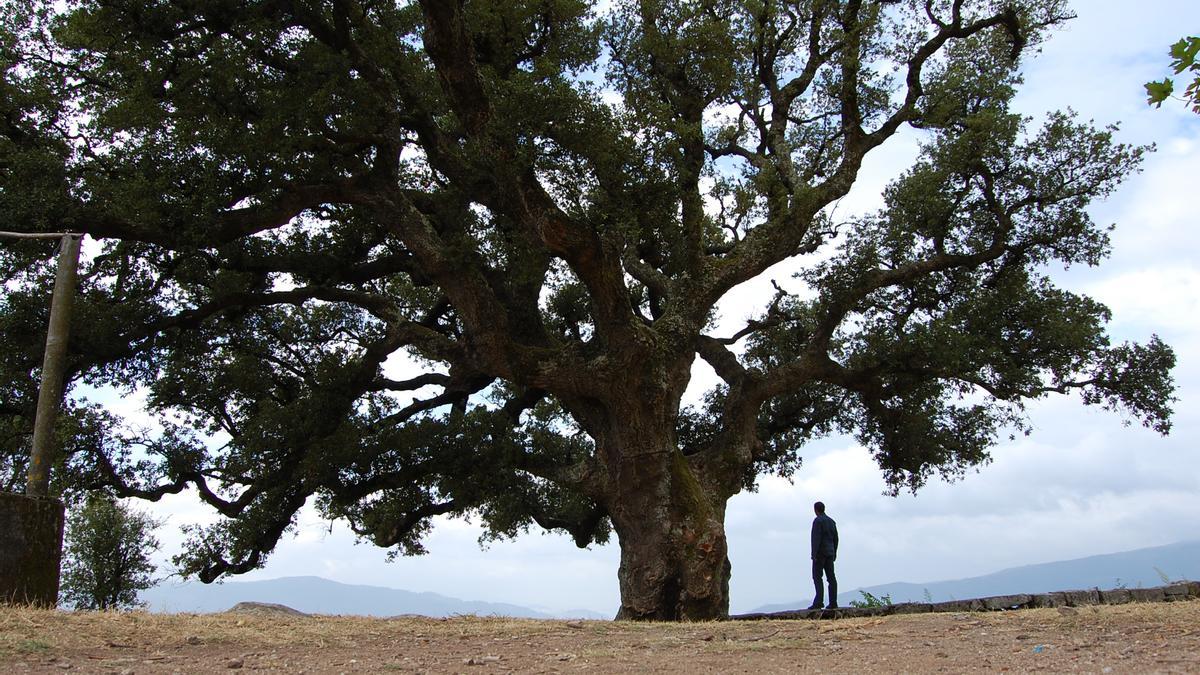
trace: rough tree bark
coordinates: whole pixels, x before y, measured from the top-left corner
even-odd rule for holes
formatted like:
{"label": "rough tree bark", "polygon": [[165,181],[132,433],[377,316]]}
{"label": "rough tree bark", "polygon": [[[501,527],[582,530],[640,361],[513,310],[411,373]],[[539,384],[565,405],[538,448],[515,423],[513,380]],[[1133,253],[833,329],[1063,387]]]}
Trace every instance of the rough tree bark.
{"label": "rough tree bark", "polygon": [[605,468],[595,497],[608,513],[619,539],[621,558],[618,574],[622,603],[617,618],[651,620],[712,620],[728,615],[728,584],[730,572],[724,523],[726,497],[711,488],[698,462],[684,454],[676,436],[680,400],[690,377],[691,353],[631,356],[612,372],[612,383],[606,387],[606,414],[596,415],[581,414],[597,443],[597,453]]}
{"label": "rough tree bark", "polygon": [[730,572],[724,526],[725,500],[714,500],[703,488],[688,461],[677,448],[655,443],[642,445],[642,453],[624,459],[619,480],[623,488],[613,498],[609,511],[620,540],[621,558],[618,574],[622,603],[616,619],[685,620],[714,620],[728,615],[728,584]]}

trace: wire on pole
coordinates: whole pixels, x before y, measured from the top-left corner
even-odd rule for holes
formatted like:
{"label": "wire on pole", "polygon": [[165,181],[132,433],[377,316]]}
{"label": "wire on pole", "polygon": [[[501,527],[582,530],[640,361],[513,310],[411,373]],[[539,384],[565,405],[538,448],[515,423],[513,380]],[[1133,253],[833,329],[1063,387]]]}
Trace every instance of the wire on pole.
{"label": "wire on pole", "polygon": [[23,239],[61,239],[67,236],[83,236],[79,233],[59,232],[35,233],[0,231],[0,238]]}

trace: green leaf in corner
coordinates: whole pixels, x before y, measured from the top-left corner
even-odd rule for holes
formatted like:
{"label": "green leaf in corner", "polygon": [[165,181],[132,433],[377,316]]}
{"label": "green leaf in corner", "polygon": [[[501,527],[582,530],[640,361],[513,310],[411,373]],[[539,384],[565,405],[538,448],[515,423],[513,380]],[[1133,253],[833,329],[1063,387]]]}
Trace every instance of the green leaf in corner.
{"label": "green leaf in corner", "polygon": [[1182,38],[1171,46],[1170,53],[1173,59],[1172,66],[1176,75],[1190,69],[1194,69],[1197,67],[1196,60],[1198,55],[1200,55],[1200,37],[1192,37]]}

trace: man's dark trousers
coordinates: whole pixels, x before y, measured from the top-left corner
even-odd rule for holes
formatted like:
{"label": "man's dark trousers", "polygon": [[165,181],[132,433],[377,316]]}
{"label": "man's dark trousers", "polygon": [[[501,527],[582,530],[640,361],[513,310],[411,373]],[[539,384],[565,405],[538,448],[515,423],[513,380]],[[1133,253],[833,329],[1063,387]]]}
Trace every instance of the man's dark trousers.
{"label": "man's dark trousers", "polygon": [[822,574],[828,581],[830,606],[837,606],[837,582],[834,570],[834,557],[819,556],[812,559],[812,572],[815,589],[815,598],[812,606],[818,608],[824,606],[824,592]]}

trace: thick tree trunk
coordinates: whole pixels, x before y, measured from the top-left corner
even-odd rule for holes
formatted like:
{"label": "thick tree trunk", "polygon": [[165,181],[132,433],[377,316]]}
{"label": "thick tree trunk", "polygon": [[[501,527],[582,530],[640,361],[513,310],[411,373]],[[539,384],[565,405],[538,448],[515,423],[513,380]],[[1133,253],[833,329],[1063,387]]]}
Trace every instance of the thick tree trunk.
{"label": "thick tree trunk", "polygon": [[[723,618],[728,614],[728,584],[730,573],[724,527],[725,496],[715,496],[689,460],[681,453],[676,441],[677,394],[672,391],[657,398],[643,388],[641,396],[627,398],[620,417],[607,425],[598,445],[608,467],[604,503],[619,539],[622,559],[618,573],[622,602],[617,619],[672,620],[709,620]],[[682,390],[682,384],[669,389]]]}
{"label": "thick tree trunk", "polygon": [[695,352],[683,348],[673,351],[652,336],[642,336],[621,359],[616,359],[600,381],[602,394],[593,399],[572,401],[569,409],[595,441],[597,456],[603,466],[586,489],[608,513],[622,550],[618,577],[622,602],[616,619],[688,621],[714,620],[728,617],[730,568],[724,524],[726,502],[741,470],[735,462],[706,462],[683,454],[677,436],[681,398],[689,380]]}
{"label": "thick tree trunk", "polygon": [[725,502],[715,503],[705,493],[682,454],[672,447],[668,452],[630,462],[625,478],[626,487],[610,511],[621,548],[621,561],[618,574],[622,602],[617,619],[700,621],[724,618],[728,615],[730,567],[723,521]]}

